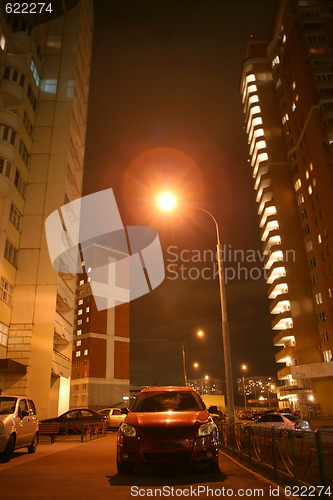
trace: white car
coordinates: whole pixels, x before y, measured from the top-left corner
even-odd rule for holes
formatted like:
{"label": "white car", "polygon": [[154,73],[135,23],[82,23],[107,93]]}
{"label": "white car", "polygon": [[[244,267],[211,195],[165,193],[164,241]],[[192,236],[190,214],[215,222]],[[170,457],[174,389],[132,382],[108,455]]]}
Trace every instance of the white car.
{"label": "white car", "polygon": [[292,414],[286,413],[281,413],[277,412],[275,413],[268,413],[261,416],[255,421],[250,424],[252,429],[265,429],[274,427],[278,431],[282,434],[286,434],[290,431],[296,431],[300,433],[311,431],[308,420],[301,419]]}
{"label": "white car", "polygon": [[3,461],[9,461],[15,450],[26,447],[29,453],[34,453],[36,449],[38,441],[38,419],[35,406],[32,400],[24,397],[0,395],[0,458]]}
{"label": "white car", "polygon": [[108,429],[118,429],[124,420],[126,416],[126,414],[122,413],[122,412],[121,408],[105,408],[97,411],[99,413],[106,416],[107,418]]}

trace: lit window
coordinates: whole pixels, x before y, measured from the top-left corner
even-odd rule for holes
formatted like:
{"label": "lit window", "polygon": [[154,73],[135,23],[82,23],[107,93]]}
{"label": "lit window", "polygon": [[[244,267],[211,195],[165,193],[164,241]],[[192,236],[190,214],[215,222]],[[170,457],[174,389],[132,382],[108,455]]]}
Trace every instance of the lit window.
{"label": "lit window", "polygon": [[83,278],[82,280],[79,281],[79,285],[81,286],[84,285],[85,282]]}
{"label": "lit window", "polygon": [[86,317],[86,323],[90,322],[89,321],[89,317]]}
{"label": "lit window", "polygon": [[45,93],[56,94],[57,90],[57,79],[42,79],[41,84],[41,90],[45,92]]}
{"label": "lit window", "polygon": [[309,185],[308,190],[309,195],[311,195],[313,191],[311,185],[310,187]]}
{"label": "lit window", "polygon": [[316,184],[316,178],[314,178],[312,182],[312,183],[315,188]]}
{"label": "lit window", "polygon": [[79,319],[77,322],[78,327],[80,325],[82,325],[82,319]]}
{"label": "lit window", "polygon": [[85,348],[84,353],[85,356],[88,355],[88,349],[86,349]]}
{"label": "lit window", "polygon": [[31,60],[30,69],[34,78],[36,84],[39,88],[40,78],[37,68],[33,59]]}
{"label": "lit window", "polygon": [[310,171],[314,170],[313,169],[313,165],[311,162],[309,166]]}
{"label": "lit window", "polygon": [[296,83],[297,82],[293,81],[292,86],[293,89],[297,88],[296,87]]}
{"label": "lit window", "polygon": [[78,310],[78,315],[82,315],[83,310],[81,309]]}
{"label": "lit window", "polygon": [[88,307],[90,306],[86,307],[86,313],[89,313],[90,311],[90,307]]}
{"label": "lit window", "polygon": [[321,244],[322,243],[322,239],[321,234],[318,234],[318,243]]}
{"label": "lit window", "polygon": [[76,351],[76,357],[80,357],[81,355],[81,351]]}
{"label": "lit window", "polygon": [[302,184],[300,179],[298,178],[295,183],[294,185],[295,191],[298,191],[300,188]]}
{"label": "lit window", "polygon": [[305,175],[306,179],[309,179],[309,171],[306,171]]}
{"label": "lit window", "polygon": [[79,341],[76,341],[76,346],[81,346],[81,342],[82,344],[81,340],[77,340]]}
{"label": "lit window", "polygon": [[82,305],[83,303],[83,299],[81,299],[78,301],[78,305]]}

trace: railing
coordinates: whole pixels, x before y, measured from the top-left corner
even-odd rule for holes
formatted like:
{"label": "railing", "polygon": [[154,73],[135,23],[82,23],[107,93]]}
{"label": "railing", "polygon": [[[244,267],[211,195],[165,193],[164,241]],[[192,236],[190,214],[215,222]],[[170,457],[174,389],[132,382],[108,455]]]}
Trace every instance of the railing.
{"label": "railing", "polygon": [[66,441],[79,440],[83,443],[102,437],[106,435],[106,422],[88,423],[80,423],[76,422],[75,424],[69,423],[61,424],[56,437],[55,441]]}
{"label": "railing", "polygon": [[265,475],[285,484],[307,485],[315,488],[316,493],[324,494],[326,499],[333,494],[333,432],[322,430],[313,431],[283,430],[272,428],[254,428],[250,425],[237,424],[233,426],[223,423],[218,425],[220,434],[220,443],[222,450],[228,452],[246,462],[252,468],[259,469]]}

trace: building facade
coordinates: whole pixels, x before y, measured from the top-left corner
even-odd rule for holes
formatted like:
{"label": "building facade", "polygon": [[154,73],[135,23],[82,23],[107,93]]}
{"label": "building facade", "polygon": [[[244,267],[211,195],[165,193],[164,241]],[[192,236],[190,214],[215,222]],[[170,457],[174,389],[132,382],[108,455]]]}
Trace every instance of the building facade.
{"label": "building facade", "polygon": [[[76,283],[76,276],[57,273],[51,266],[45,236],[44,221],[49,214],[63,205],[81,196],[83,171],[93,25],[93,0],[57,2],[57,17],[46,11],[42,17],[14,16],[4,10],[0,11],[0,138],[0,272],[1,276],[0,319],[0,390],[8,394],[28,395],[37,403],[39,417],[53,416],[68,408],[69,400]],[[49,13],[52,20],[47,22]]]}
{"label": "building facade", "polygon": [[278,377],[283,385],[278,388],[279,404],[300,410],[303,415],[308,415],[311,407],[323,416],[333,416],[333,401],[330,395],[333,390],[333,216],[332,208],[333,190],[333,2],[321,0],[280,0],[271,37],[268,41],[250,39],[243,64],[241,78],[241,90],[249,149],[249,164],[252,170],[258,210],[263,253],[265,257],[266,277],[274,337],[273,341],[277,349]]}
{"label": "building facade", "polygon": [[129,303],[98,311],[90,287],[88,273],[83,273],[79,278],[77,290],[76,312],[73,347],[71,393],[71,407],[87,406],[96,409],[103,407],[126,406],[129,398]]}

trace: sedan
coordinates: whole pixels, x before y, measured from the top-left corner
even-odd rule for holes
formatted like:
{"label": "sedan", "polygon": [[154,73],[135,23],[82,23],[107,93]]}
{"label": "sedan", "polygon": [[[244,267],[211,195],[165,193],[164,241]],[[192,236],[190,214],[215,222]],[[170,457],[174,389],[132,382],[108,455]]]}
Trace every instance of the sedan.
{"label": "sedan", "polygon": [[98,410],[98,413],[105,416],[107,421],[107,428],[112,429],[118,429],[124,420],[126,416],[122,411],[121,408],[105,408]]}
{"label": "sedan", "polygon": [[155,387],[143,389],[136,398],[118,431],[117,440],[117,467],[119,473],[129,473],[135,465],[161,464],[159,465],[172,464],[206,465],[213,471],[219,470],[218,463],[219,437],[217,427],[199,395],[194,389],[187,387]]}
{"label": "sedan", "polygon": [[250,425],[252,429],[260,429],[264,428],[265,429],[274,427],[276,430],[280,431],[280,434],[289,434],[290,431],[296,431],[302,433],[310,431],[311,429],[308,421],[299,418],[292,414],[288,413],[268,413],[260,417]]}
{"label": "sedan", "polygon": [[76,433],[80,433],[86,426],[91,425],[97,426],[98,430],[104,430],[106,426],[106,417],[91,409],[85,408],[77,408],[68,411],[64,413],[57,417],[41,420],[41,422],[49,423],[54,422],[59,423],[59,433],[66,433],[71,434]]}

